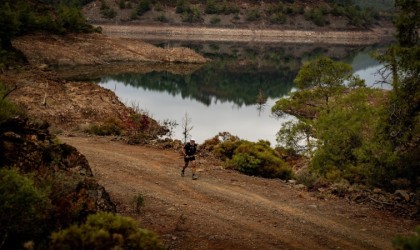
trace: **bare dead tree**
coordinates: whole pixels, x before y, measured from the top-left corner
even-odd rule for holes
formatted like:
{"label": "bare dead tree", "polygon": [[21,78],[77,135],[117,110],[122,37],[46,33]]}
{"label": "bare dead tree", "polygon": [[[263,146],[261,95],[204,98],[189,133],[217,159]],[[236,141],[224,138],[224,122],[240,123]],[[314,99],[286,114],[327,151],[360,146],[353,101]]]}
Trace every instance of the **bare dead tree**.
{"label": "bare dead tree", "polygon": [[41,103],[42,106],[47,107],[47,100],[46,102],[48,95],[47,91],[48,89],[48,83],[46,83],[45,92],[44,90],[44,95],[43,99]]}
{"label": "bare dead tree", "polygon": [[191,119],[188,115],[188,113],[185,113],[185,115],[182,120],[182,128],[183,140],[185,144],[190,136],[190,132],[193,128],[193,126],[191,126]]}

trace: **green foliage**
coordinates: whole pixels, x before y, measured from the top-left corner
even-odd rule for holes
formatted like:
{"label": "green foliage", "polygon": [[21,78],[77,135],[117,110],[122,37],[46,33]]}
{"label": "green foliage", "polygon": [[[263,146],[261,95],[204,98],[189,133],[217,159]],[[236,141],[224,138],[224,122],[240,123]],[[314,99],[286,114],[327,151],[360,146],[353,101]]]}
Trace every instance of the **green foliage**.
{"label": "green foliage", "polygon": [[187,22],[192,23],[200,22],[204,19],[201,16],[200,10],[195,6],[193,6],[189,8],[188,7],[187,11],[183,12],[181,17],[183,22]]}
{"label": "green foliage", "polygon": [[252,22],[252,21],[256,21],[260,19],[261,17],[261,13],[260,13],[259,9],[256,8],[254,9],[249,10],[246,14],[246,20]]}
{"label": "green foliage", "polygon": [[408,236],[404,237],[400,236],[394,239],[393,241],[393,245],[396,250],[416,250],[420,249],[420,226],[417,226],[416,229],[416,233],[412,236]]}
{"label": "green foliage", "polygon": [[137,224],[133,219],[109,213],[99,213],[88,216],[87,221],[80,226],[74,225],[66,229],[56,232],[51,235],[51,245],[52,249],[135,249],[165,249],[159,241],[156,235],[153,233],[144,229],[138,228]]}
{"label": "green foliage", "polygon": [[370,105],[370,99],[376,99],[375,94],[372,90],[364,88],[358,88],[343,96],[337,99],[333,109],[328,113],[322,111],[314,122],[314,127],[318,140],[317,149],[312,160],[312,168],[322,175],[326,176],[330,174],[331,179],[344,178],[351,182],[364,183],[370,181],[374,167],[369,157],[372,147],[375,131],[379,123],[379,108]]}
{"label": "green foliage", "polygon": [[313,146],[315,143],[311,137],[313,132],[312,131],[311,121],[299,121],[295,122],[291,121],[287,121],[289,122],[284,123],[281,128],[277,134],[276,141],[287,150],[293,149],[292,150],[298,153],[306,153],[311,156],[313,150]]}
{"label": "green foliage", "polygon": [[95,31],[92,26],[87,23],[78,7],[78,4],[72,4],[61,1],[61,4],[53,4],[49,5],[45,4],[36,4],[31,1],[18,0],[14,1],[1,1],[0,6],[0,32],[1,48],[3,49],[10,50],[11,46],[10,41],[13,37],[40,30],[44,30],[56,33],[77,32],[91,32]]}
{"label": "green foliage", "polygon": [[318,94],[324,98],[325,106],[326,110],[328,111],[330,107],[329,98],[335,94],[343,90],[345,80],[350,80],[352,75],[352,70],[351,66],[345,63],[341,62],[337,62],[327,57],[319,57],[318,59],[304,63],[294,81],[297,87],[303,89],[312,89]]}
{"label": "green foliage", "polygon": [[250,175],[260,176],[268,178],[273,178],[290,179],[292,176],[292,172],[290,168],[281,158],[277,151],[271,148],[269,142],[265,141],[260,141],[256,143],[243,140],[231,141],[233,140],[227,140],[216,146],[214,150],[216,154],[225,160],[227,167],[237,170],[245,174]]}
{"label": "green foliage", "polygon": [[[394,44],[383,54],[379,58],[392,75],[391,81],[393,89],[389,96],[389,100],[384,107],[381,127],[378,131],[376,141],[381,144],[387,146],[387,154],[378,159],[378,163],[381,164],[380,171],[377,171],[377,179],[388,188],[392,188],[387,182],[393,179],[400,178],[405,178],[410,180],[412,188],[418,188],[418,184],[420,173],[418,165],[420,158],[420,87],[418,80],[420,77],[420,63],[418,59],[420,55],[420,47],[418,35],[418,30],[420,23],[420,18],[413,16],[413,12],[420,7],[418,1],[401,0],[396,2],[396,7],[400,10],[396,21],[398,44]],[[411,18],[407,19],[406,16]]]}
{"label": "green foliage", "polygon": [[207,0],[205,6],[205,13],[208,14],[223,14],[227,15],[230,14],[234,14],[239,13],[239,8],[233,3],[229,3],[225,0],[222,1],[218,0]]}
{"label": "green foliage", "polygon": [[137,15],[140,16],[144,14],[145,13],[150,10],[150,0],[140,0],[140,1],[137,7]]}
{"label": "green foliage", "polygon": [[165,23],[169,22],[169,19],[163,14],[159,15],[158,18],[157,16],[155,20],[160,22]]}
{"label": "green foliage", "polygon": [[307,20],[310,20],[315,24],[319,26],[324,26],[329,23],[326,18],[326,14],[328,14],[328,9],[327,11],[325,7],[318,7],[305,11],[304,15]]}
{"label": "green foliage", "polygon": [[117,13],[113,8],[109,7],[109,5],[104,1],[106,0],[101,0],[100,12],[102,16],[103,17],[107,19],[111,19],[115,17],[116,17]]}
{"label": "green foliage", "polygon": [[116,135],[121,135],[122,131],[122,126],[119,122],[114,119],[109,119],[102,124],[94,124],[85,129],[85,132],[101,136]]}
{"label": "green foliage", "polygon": [[17,105],[8,100],[7,95],[13,90],[7,87],[2,83],[0,81],[0,123],[14,116],[20,116],[25,117],[26,115],[23,109]]}
{"label": "green foliage", "polygon": [[[93,28],[91,25],[87,24],[85,19],[79,9],[75,7],[71,7],[61,4],[58,8],[57,13],[57,17],[55,21],[55,26],[56,30],[60,33],[77,32],[92,32]],[[47,23],[51,20],[48,16],[45,20],[45,25],[50,25]]]}
{"label": "green foliage", "polygon": [[[12,249],[20,248],[25,241],[31,240],[42,235],[44,227],[42,221],[47,218],[45,211],[48,206],[48,195],[47,191],[36,187],[33,180],[30,176],[26,177],[21,175],[16,169],[12,169],[0,168],[0,237],[3,247]],[[35,228],[33,225],[37,225]]]}
{"label": "green foliage", "polygon": [[398,13],[395,21],[395,25],[397,29],[397,38],[401,46],[406,47],[411,47],[417,44],[418,45],[419,40],[419,36],[418,31],[420,28],[420,18],[418,13],[420,13],[420,5],[419,1],[415,0],[396,0],[395,4],[398,9]]}
{"label": "green foliage", "polygon": [[273,13],[275,14],[271,14],[269,18],[270,23],[275,24],[285,24],[287,22],[287,18],[284,14],[280,13]]}
{"label": "green foliage", "polygon": [[0,26],[2,27],[0,30],[0,37],[2,48],[7,48],[11,46],[10,42],[11,38],[19,34],[20,30],[22,24],[19,19],[19,12],[13,9],[12,8],[9,3],[5,2],[7,3],[0,4]]}
{"label": "green foliage", "polygon": [[214,14],[218,13],[219,9],[218,8],[215,0],[208,0],[206,1],[205,12],[207,14]]}
{"label": "green foliage", "polygon": [[189,1],[187,0],[177,0],[176,5],[176,13],[180,13],[180,14],[184,13],[189,12],[191,7]]}
{"label": "green foliage", "polygon": [[125,9],[126,7],[126,1],[124,0],[119,0],[119,1],[118,5],[120,9]]}
{"label": "green foliage", "polygon": [[142,194],[136,194],[133,199],[134,207],[136,212],[139,213],[140,213],[141,208],[144,206],[144,198]]}
{"label": "green foliage", "polygon": [[220,23],[221,19],[218,17],[212,17],[210,21],[210,24],[214,25]]}
{"label": "green foliage", "polygon": [[[381,185],[379,180],[390,182],[396,176],[396,169],[391,171],[388,166],[392,166],[395,161],[395,156],[389,143],[377,137],[383,115],[382,105],[386,96],[380,91],[365,88],[363,82],[357,77],[351,75],[350,66],[343,63],[334,62],[330,59],[322,58],[303,65],[296,78],[295,82],[301,89],[293,93],[291,98],[279,100],[272,109],[273,113],[279,117],[287,113],[295,114],[299,119],[298,123],[287,122],[279,132],[277,139],[282,145],[297,151],[306,152],[311,156],[311,171],[332,181],[339,181],[344,179],[352,183],[359,183],[377,185]],[[348,88],[344,84],[344,80],[351,80],[347,84]]]}
{"label": "green foliage", "polygon": [[296,181],[304,185],[310,189],[312,189],[317,183],[318,179],[318,175],[309,169],[303,169],[295,174]]}

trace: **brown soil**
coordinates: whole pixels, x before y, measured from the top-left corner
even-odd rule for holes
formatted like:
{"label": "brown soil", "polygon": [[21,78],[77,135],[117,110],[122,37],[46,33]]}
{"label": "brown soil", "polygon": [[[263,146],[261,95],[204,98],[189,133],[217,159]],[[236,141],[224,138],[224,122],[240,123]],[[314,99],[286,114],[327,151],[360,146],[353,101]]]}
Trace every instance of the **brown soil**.
{"label": "brown soil", "polygon": [[204,63],[208,60],[188,48],[175,48],[163,49],[141,41],[137,39],[131,39],[110,37],[100,34],[71,34],[63,36],[40,34],[19,37],[13,40],[13,46],[23,52],[32,65],[37,65],[46,64],[52,66],[102,65],[106,65],[112,63],[178,63]]}
{"label": "brown soil", "polygon": [[[116,201],[118,213],[136,218],[142,227],[150,229],[158,233],[169,249],[392,249],[391,239],[400,234],[408,234],[415,226],[415,222],[398,218],[386,212],[331,197],[324,200],[317,199],[313,194],[294,187],[281,181],[246,176],[233,171],[226,170],[203,159],[198,159],[199,180],[193,181],[189,171],[187,177],[180,177],[180,169],[183,162],[178,152],[161,150],[143,146],[131,146],[105,138],[85,137],[69,137],[61,136],[59,140],[74,146],[87,157],[95,176],[111,195],[112,200]],[[141,194],[144,198],[144,205],[138,215],[135,211],[134,196]]]}

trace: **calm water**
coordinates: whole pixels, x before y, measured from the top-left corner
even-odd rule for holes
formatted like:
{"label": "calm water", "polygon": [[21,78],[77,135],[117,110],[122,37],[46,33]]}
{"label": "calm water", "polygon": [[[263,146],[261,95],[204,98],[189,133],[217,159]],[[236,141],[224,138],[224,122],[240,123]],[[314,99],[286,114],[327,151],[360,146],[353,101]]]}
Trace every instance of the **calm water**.
{"label": "calm water", "polygon": [[[161,121],[168,119],[181,124],[186,113],[191,120],[192,129],[190,133],[199,143],[214,136],[220,132],[226,131],[245,139],[252,141],[256,141],[260,139],[269,140],[274,147],[277,132],[284,121],[294,118],[277,119],[271,116],[271,108],[279,98],[287,96],[294,88],[293,81],[303,61],[321,55],[325,55],[345,61],[353,66],[355,72],[365,79],[368,85],[372,85],[380,77],[375,74],[381,65],[369,56],[369,52],[377,47],[361,47],[333,46],[323,47],[315,45],[283,44],[272,45],[256,44],[234,44],[226,43],[200,44],[176,43],[153,41],[157,45],[166,47],[177,46],[187,46],[212,59],[213,61],[192,72],[187,72],[177,69],[170,69],[166,71],[152,71],[145,73],[116,74],[102,77],[99,84],[104,87],[115,91],[122,101],[127,104],[135,103],[155,119]],[[172,138],[182,139],[182,126],[178,125]]]}

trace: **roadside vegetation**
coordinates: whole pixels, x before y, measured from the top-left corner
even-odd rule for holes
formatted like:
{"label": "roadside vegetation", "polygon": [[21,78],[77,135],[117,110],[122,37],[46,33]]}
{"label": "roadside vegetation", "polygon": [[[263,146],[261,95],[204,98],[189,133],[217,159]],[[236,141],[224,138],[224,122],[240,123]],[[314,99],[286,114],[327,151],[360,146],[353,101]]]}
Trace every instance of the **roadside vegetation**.
{"label": "roadside vegetation", "polygon": [[211,152],[216,157],[224,162],[226,168],[236,170],[244,174],[252,176],[258,176],[268,178],[277,178],[285,180],[289,180],[293,177],[292,170],[288,164],[283,160],[280,153],[271,147],[269,142],[261,140],[257,142],[252,142],[240,139],[227,132],[223,132],[210,139],[205,141],[200,147],[203,151]]}
{"label": "roadside vegetation", "polygon": [[[179,0],[175,1],[161,0],[131,0],[115,2],[110,2],[106,0],[101,0],[101,13],[103,18],[108,19],[119,18],[124,22],[124,15],[118,16],[115,11],[119,12],[131,9],[130,20],[139,19],[148,12],[159,13],[159,20],[172,23],[177,21],[169,18],[165,14],[172,16],[171,12],[175,10],[183,23],[193,23],[219,25],[228,25],[214,20],[229,19],[229,25],[240,25],[241,23],[270,24],[284,24],[288,22],[294,22],[297,16],[302,16],[307,20],[317,26],[328,26],[336,21],[337,17],[342,18],[347,21],[347,25],[357,28],[366,28],[372,26],[380,20],[389,18],[392,8],[389,8],[389,1],[380,3],[364,4],[360,2],[334,0],[320,1],[243,1],[230,2],[225,0]],[[113,14],[108,14],[110,10]],[[204,18],[207,16],[211,18]]]}
{"label": "roadside vegetation", "polygon": [[299,121],[285,124],[278,134],[277,140],[279,144],[289,150],[305,155],[310,161],[308,172],[302,174],[318,177],[312,178],[313,184],[321,179],[333,183],[348,183],[345,185],[361,185],[367,187],[379,187],[390,192],[400,189],[408,190],[419,195],[420,174],[419,169],[420,143],[420,86],[418,82],[420,78],[420,67],[418,59],[420,48],[418,32],[420,20],[415,14],[419,9],[418,1],[396,1],[399,12],[396,20],[398,43],[393,45],[383,54],[376,56],[384,63],[383,80],[391,84],[393,89],[389,91],[367,88],[362,80],[352,74],[350,65],[324,57],[308,61],[302,66],[294,82],[299,90],[291,94],[290,98],[280,100],[271,108],[274,115],[281,116],[287,113],[295,115]]}

